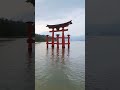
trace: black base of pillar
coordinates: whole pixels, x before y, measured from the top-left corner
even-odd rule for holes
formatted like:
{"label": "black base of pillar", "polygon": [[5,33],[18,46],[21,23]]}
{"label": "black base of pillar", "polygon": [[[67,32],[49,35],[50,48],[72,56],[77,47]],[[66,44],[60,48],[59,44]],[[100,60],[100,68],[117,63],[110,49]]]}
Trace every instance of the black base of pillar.
{"label": "black base of pillar", "polygon": [[54,46],[50,46],[53,48],[54,48]]}
{"label": "black base of pillar", "polygon": [[62,47],[62,48],[66,48],[64,47],[66,46]]}

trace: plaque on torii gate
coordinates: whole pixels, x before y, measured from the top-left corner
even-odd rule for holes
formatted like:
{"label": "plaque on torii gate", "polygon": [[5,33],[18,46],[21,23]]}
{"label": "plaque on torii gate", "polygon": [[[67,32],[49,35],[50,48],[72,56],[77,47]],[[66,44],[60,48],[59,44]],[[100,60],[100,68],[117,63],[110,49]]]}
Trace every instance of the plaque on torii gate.
{"label": "plaque on torii gate", "polygon": [[[72,24],[72,20],[70,21],[65,23],[53,25],[48,25],[45,27],[49,27],[47,28],[52,29],[52,30],[48,32],[52,32],[52,38],[51,36],[52,42],[48,42],[49,36],[50,35],[46,35],[46,41],[47,47],[48,49],[48,44],[52,44],[52,47],[54,47],[54,44],[57,44],[57,48],[59,48],[59,45],[62,44],[62,48],[65,48],[65,44],[69,44],[68,45],[68,49],[70,46],[70,35],[67,35],[67,37],[64,36],[64,32],[69,30],[64,28],[67,27],[71,24]],[[59,37],[59,34],[56,35],[57,43],[53,42],[55,41],[54,38],[55,40],[54,33],[56,32],[62,32],[62,37]],[[62,38],[62,43],[59,43],[59,39]],[[68,38],[68,42],[66,43],[65,42],[65,38]],[[59,29],[62,28],[62,30]],[[55,31],[55,29],[56,29],[56,30]]]}

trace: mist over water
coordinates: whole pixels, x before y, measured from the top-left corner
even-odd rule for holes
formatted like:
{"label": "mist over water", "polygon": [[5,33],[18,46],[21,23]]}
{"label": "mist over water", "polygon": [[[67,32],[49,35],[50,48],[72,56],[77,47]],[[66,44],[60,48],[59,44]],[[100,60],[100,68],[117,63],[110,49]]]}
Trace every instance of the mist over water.
{"label": "mist over water", "polygon": [[46,48],[46,44],[45,42],[37,43],[35,45],[35,90],[85,90],[85,42],[83,41],[73,41],[72,43],[71,41],[70,49],[67,48],[67,44],[65,49],[63,49],[62,50],[61,45],[59,49],[56,48],[52,49],[51,46],[50,44],[48,49]]}

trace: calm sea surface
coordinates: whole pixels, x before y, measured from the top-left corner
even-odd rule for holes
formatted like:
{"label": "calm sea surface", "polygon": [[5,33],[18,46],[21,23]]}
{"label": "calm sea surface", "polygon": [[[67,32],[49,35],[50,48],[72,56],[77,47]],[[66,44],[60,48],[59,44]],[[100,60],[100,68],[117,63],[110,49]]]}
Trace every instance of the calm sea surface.
{"label": "calm sea surface", "polygon": [[85,42],[83,41],[73,41],[72,43],[71,41],[70,49],[67,48],[67,45],[65,49],[62,49],[61,47],[58,49],[55,47],[53,50],[50,45],[48,49],[46,47],[46,43],[44,42],[40,43],[36,43],[35,46],[35,90],[85,90]]}

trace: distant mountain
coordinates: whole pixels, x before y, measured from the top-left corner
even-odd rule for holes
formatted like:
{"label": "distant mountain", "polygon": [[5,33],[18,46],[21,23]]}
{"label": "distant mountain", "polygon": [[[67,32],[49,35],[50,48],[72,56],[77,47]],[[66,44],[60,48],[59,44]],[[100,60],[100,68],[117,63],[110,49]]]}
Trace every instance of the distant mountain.
{"label": "distant mountain", "polygon": [[[45,42],[46,40],[46,35],[35,34],[35,41],[38,42]],[[85,36],[70,36],[70,40],[73,41],[85,41]]]}
{"label": "distant mountain", "polygon": [[[84,41],[85,40],[85,36],[84,35],[80,36],[72,36],[71,34],[70,39],[72,41]],[[40,33],[43,35],[50,35],[51,37],[51,32],[50,34],[47,30],[47,32]]]}
{"label": "distant mountain", "polygon": [[35,42],[45,42],[46,40],[46,36],[44,35],[35,34]]}
{"label": "distant mountain", "polygon": [[120,25],[118,24],[89,24],[91,25],[86,25],[86,35],[89,36],[120,36]]}
{"label": "distant mountain", "polygon": [[[23,37],[27,37],[27,32],[28,34],[27,27],[27,26],[25,22],[21,21],[17,21],[11,20],[4,18],[0,18],[0,37],[10,38],[14,38],[21,37],[22,38]],[[32,32],[32,36],[34,37],[34,32]]]}
{"label": "distant mountain", "polygon": [[[35,34],[35,42],[46,42],[46,35]],[[49,38],[51,38],[50,36]],[[56,38],[55,39],[56,41]],[[49,40],[50,42],[50,39]]]}

